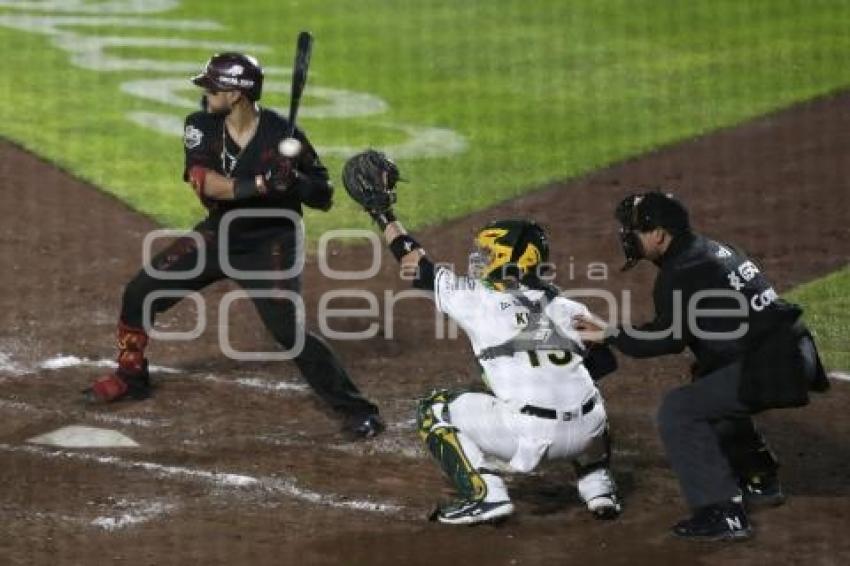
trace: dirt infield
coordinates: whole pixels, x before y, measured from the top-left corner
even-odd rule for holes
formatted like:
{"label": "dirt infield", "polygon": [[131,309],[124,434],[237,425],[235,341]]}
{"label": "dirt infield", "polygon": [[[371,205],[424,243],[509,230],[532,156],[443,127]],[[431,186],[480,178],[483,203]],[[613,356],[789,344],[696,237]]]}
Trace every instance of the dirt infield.
{"label": "dirt infield", "polygon": [[[219,284],[205,292],[211,325],[201,339],[186,343],[155,343],[150,350],[159,387],[152,400],[97,409],[83,407],[77,394],[99,370],[95,362],[113,357],[112,338],[122,287],[139,266],[142,237],[155,225],[110,198],[5,142],[0,145],[0,259],[0,503],[0,563],[5,564],[568,564],[850,564],[850,414],[850,384],[840,383],[803,410],[773,412],[758,419],[782,460],[789,504],[753,515],[758,538],[738,545],[703,545],[671,540],[667,528],[685,512],[654,431],[653,417],[661,392],[685,380],[685,357],[623,364],[621,372],[602,381],[616,442],[614,468],[625,497],[625,513],[618,522],[598,524],[577,503],[570,466],[554,466],[511,482],[519,515],[500,527],[446,528],[423,521],[433,503],[446,495],[444,482],[417,443],[412,423],[414,400],[436,386],[458,387],[475,382],[476,372],[465,340],[435,341],[432,306],[419,299],[399,301],[393,340],[385,339],[388,327],[370,341],[335,343],[359,385],[381,405],[391,428],[375,442],[348,443],[288,364],[236,364],[218,353],[216,300],[231,284]],[[549,227],[562,287],[585,286],[588,262],[605,262],[611,271],[601,287],[645,297],[654,271],[646,266],[622,276],[611,208],[635,183],[673,188],[691,207],[697,228],[748,248],[782,289],[830,272],[850,261],[850,189],[850,94],[826,98],[605,169],[417,234],[434,258],[464,265],[472,228],[491,218],[518,215],[536,218]],[[57,450],[26,445],[29,437],[72,423],[117,429],[139,442],[140,448],[113,450]],[[330,281],[319,275],[314,258],[308,261],[305,284],[308,313],[315,313],[320,294],[331,289],[404,290],[386,253],[380,274],[369,281]],[[243,303],[234,314],[230,333],[241,347],[272,347],[255,313]],[[363,269],[370,263],[365,248],[333,248],[329,263],[336,269]],[[160,320],[167,330],[191,328],[194,308],[186,301]],[[362,316],[333,322],[334,330],[357,331],[374,321]]]}

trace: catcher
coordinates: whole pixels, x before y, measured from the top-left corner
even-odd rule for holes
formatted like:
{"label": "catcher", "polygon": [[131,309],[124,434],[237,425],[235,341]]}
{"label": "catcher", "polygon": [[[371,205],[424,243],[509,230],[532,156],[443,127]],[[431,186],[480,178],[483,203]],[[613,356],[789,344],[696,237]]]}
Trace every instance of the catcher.
{"label": "catcher", "polygon": [[438,390],[418,403],[418,433],[460,495],[460,501],[438,508],[431,518],[447,524],[475,524],[503,519],[515,511],[497,467],[507,467],[510,472],[532,472],[543,460],[566,459],[574,461],[579,495],[596,518],[613,519],[620,513],[615,483],[609,471],[610,445],[605,407],[587,366],[599,377],[616,366],[610,351],[603,347],[585,359],[571,322],[576,315],[589,313],[583,305],[561,297],[557,288],[542,281],[538,274],[548,255],[548,243],[543,229],[531,220],[506,220],[490,223],[476,233],[469,276],[458,275],[446,267],[436,266],[393,214],[394,189],[400,173],[394,163],[380,152],[370,150],[352,157],[344,166],[343,179],[347,191],[377,222],[393,255],[400,261],[403,270],[415,275],[413,286],[434,293],[435,307],[456,321],[468,336],[483,373],[488,393]]}

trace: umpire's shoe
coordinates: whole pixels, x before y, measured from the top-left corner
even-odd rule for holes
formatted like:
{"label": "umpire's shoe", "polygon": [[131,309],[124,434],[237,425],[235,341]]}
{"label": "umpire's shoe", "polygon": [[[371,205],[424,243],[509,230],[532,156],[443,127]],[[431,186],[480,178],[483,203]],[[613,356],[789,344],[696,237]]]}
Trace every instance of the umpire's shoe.
{"label": "umpire's shoe", "polygon": [[461,525],[468,525],[497,522],[504,519],[513,514],[514,506],[510,500],[494,502],[467,500],[460,500],[454,503],[438,509],[430,518],[444,524]]}
{"label": "umpire's shoe", "polygon": [[351,419],[348,431],[355,439],[369,439],[375,437],[385,430],[386,427],[381,417],[377,414],[368,415]]}
{"label": "umpire's shoe", "polygon": [[779,480],[777,474],[772,473],[752,476],[741,481],[741,489],[745,505],[749,507],[775,507],[783,504],[786,499]]}
{"label": "umpire's shoe", "polygon": [[730,502],[714,504],[698,509],[690,519],[684,520],[675,525],[672,529],[673,534],[678,537],[687,539],[708,541],[723,540],[744,540],[750,538],[752,531],[743,504],[739,501],[730,501]]}

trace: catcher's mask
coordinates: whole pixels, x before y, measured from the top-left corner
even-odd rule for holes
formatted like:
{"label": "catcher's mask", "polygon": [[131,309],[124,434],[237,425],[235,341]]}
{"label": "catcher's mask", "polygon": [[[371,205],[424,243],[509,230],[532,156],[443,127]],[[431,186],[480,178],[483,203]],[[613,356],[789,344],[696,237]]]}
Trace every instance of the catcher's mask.
{"label": "catcher's mask", "polygon": [[645,255],[644,249],[638,236],[638,232],[648,232],[658,228],[664,228],[673,237],[691,231],[688,212],[684,205],[671,194],[655,190],[648,192],[629,195],[618,204],[615,212],[615,216],[621,226],[619,232],[619,238],[626,261],[621,270],[625,271],[635,266]]}
{"label": "catcher's mask", "polygon": [[195,76],[191,79],[193,84],[214,93],[224,91],[240,91],[250,100],[256,102],[261,98],[264,75],[263,71],[257,59],[252,56],[236,52],[224,52],[212,56],[207,62],[202,73]]}
{"label": "catcher's mask", "polygon": [[528,276],[536,276],[538,267],[548,260],[549,250],[548,241],[544,231],[536,222],[525,220],[501,220],[490,223],[478,231],[474,239],[475,250],[470,254],[469,270],[470,276],[487,280],[500,289],[505,289],[505,281],[512,278],[521,281]]}

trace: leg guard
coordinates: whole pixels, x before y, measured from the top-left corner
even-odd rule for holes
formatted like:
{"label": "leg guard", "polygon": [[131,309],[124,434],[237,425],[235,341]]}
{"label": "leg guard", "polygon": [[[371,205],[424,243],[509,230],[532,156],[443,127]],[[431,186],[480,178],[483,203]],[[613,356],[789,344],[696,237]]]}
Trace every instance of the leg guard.
{"label": "leg guard", "polygon": [[611,456],[611,447],[610,436],[606,427],[605,432],[593,440],[589,446],[574,462],[577,478],[577,487],[579,495],[596,518],[603,519],[614,519],[620,514],[621,508],[617,495],[617,487],[609,468]]}
{"label": "leg guard", "polygon": [[118,366],[118,374],[122,377],[133,377],[143,375],[147,376],[147,362],[144,356],[144,350],[148,342],[148,336],[143,328],[138,328],[127,325],[123,321],[119,321],[117,330]]}
{"label": "leg guard", "polygon": [[144,350],[149,338],[143,329],[130,326],[119,320],[117,332],[118,362],[117,370],[96,380],[92,387],[84,392],[90,401],[109,402],[115,401],[125,398],[144,399],[150,396],[150,386],[147,361],[144,356]]}
{"label": "leg guard", "polygon": [[463,499],[470,501],[508,501],[507,492],[501,477],[479,467],[483,460],[483,455],[477,447],[448,421],[448,405],[456,396],[445,390],[435,392],[429,397],[420,401],[417,414],[418,432],[429,451],[438,462],[444,472],[452,482]]}

